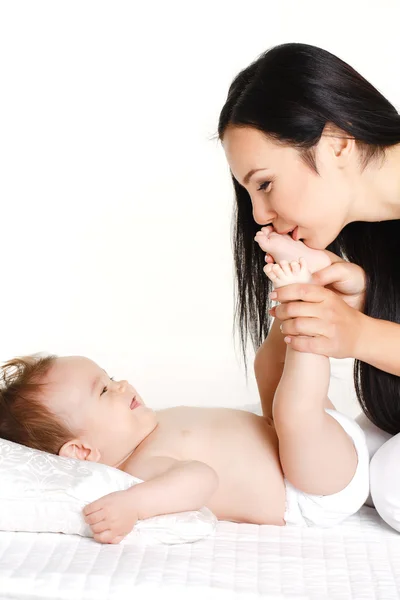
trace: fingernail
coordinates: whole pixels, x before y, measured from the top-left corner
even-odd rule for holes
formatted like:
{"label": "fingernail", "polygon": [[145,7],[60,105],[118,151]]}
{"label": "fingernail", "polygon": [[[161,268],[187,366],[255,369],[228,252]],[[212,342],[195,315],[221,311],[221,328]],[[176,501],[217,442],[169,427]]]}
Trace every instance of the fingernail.
{"label": "fingernail", "polygon": [[286,343],[290,344],[291,342],[291,338],[289,337],[285,337],[284,340]]}
{"label": "fingernail", "polygon": [[277,297],[277,293],[275,292],[270,292],[269,294],[269,298],[272,299],[276,299]]}

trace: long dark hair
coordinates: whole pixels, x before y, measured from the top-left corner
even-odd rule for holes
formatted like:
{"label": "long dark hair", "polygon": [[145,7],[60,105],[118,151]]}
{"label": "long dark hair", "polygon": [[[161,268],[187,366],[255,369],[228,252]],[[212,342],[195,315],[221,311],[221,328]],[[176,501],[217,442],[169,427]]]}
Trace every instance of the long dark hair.
{"label": "long dark hair", "polygon": [[[377,90],[349,65],[327,51],[309,45],[293,43],[278,46],[266,52],[236,77],[231,85],[226,102],[220,114],[218,133],[221,140],[228,125],[249,126],[266,133],[271,137],[299,149],[305,161],[316,170],[312,149],[318,143],[326,123],[332,123],[355,139],[360,150],[364,166],[372,159],[385,158],[385,149],[400,142],[400,116],[392,104]],[[352,222],[344,228],[328,249],[363,268],[368,276],[364,312],[369,316],[400,323],[400,220],[374,222]],[[235,321],[238,326],[244,355],[248,336],[257,349],[269,331],[268,296],[270,285],[263,272],[264,256],[254,241],[254,234],[261,228],[253,219],[251,202],[248,192],[233,178],[236,197],[234,239],[234,256],[236,272],[236,304]],[[356,359],[354,374],[357,395],[363,411],[378,427],[392,434],[400,432],[400,378]]]}

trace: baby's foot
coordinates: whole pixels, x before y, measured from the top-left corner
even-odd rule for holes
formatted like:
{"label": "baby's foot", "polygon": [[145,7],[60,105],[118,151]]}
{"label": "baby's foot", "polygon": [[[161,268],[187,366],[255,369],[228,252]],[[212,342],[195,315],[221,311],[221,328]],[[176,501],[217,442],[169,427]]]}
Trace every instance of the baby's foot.
{"label": "baby's foot", "polygon": [[255,241],[260,245],[261,249],[271,255],[275,262],[279,263],[284,260],[289,262],[294,261],[299,261],[300,257],[305,258],[310,272],[314,273],[330,265],[331,261],[327,254],[322,250],[317,250],[309,248],[302,242],[293,240],[289,234],[283,235],[274,232],[272,227],[268,226],[261,229],[255,236]]}
{"label": "baby's foot", "polygon": [[292,261],[290,264],[284,260],[280,261],[280,264],[268,264],[264,269],[266,274],[273,284],[274,288],[279,288],[294,283],[310,283],[312,280],[312,275],[304,258],[300,257],[299,261]]}

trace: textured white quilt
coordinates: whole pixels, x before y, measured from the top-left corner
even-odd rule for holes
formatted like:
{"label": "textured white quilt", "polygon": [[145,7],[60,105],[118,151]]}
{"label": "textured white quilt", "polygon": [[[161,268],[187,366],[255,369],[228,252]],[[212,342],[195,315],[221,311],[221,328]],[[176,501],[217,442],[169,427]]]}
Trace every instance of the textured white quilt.
{"label": "textured white quilt", "polygon": [[400,534],[387,527],[372,508],[365,508],[334,529],[261,526],[220,522],[215,535],[191,544],[147,546],[126,542],[118,546],[99,545],[87,538],[58,534],[18,533],[0,532],[0,600],[64,599],[69,600],[147,600],[151,598],[184,600],[220,600],[239,598],[342,600],[391,600],[400,598]]}

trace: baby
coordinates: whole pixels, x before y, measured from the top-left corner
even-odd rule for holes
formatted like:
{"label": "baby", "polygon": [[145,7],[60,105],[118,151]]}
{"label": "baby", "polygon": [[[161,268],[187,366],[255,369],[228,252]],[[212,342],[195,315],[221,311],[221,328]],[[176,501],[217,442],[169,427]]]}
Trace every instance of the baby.
{"label": "baby", "polygon": [[[90,461],[98,461],[122,470],[144,480],[140,485],[99,498],[84,508],[84,518],[93,531],[94,539],[103,543],[118,543],[131,531],[137,520],[157,515],[198,509],[205,505],[221,520],[259,524],[328,526],[336,524],[357,511],[368,497],[368,454],[363,432],[353,420],[335,411],[327,396],[330,375],[328,357],[297,352],[288,346],[283,374],[274,396],[273,419],[240,410],[221,408],[174,407],[156,411],[147,406],[133,385],[126,381],[115,381],[98,365],[85,357],[29,357],[13,359],[2,367],[3,387],[0,393],[0,437],[67,457]],[[328,253],[311,250],[287,236],[278,236],[265,228],[257,237],[258,244],[281,262],[266,268],[275,287],[301,281],[310,282],[311,273],[330,263]],[[304,259],[299,260],[299,252],[307,257],[308,267]]]}

